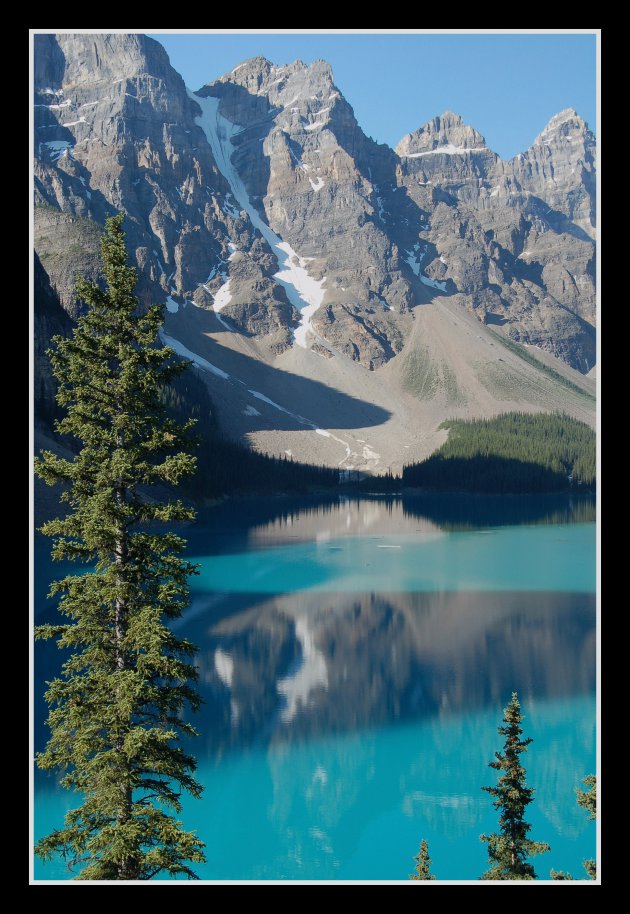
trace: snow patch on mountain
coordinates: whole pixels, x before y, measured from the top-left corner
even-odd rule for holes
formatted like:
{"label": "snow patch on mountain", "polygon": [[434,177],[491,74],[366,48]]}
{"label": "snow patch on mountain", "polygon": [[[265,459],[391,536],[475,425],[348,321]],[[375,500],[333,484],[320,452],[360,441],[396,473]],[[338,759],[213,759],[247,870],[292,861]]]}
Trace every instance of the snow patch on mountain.
{"label": "snow patch on mountain", "polygon": [[231,160],[234,152],[232,138],[242,130],[219,113],[219,99],[211,96],[203,98],[188,90],[188,95],[202,108],[202,115],[194,120],[205,133],[220,171],[228,182],[233,196],[268,243],[276,256],[279,268],[273,278],[283,286],[290,301],[301,314],[302,318],[294,333],[295,344],[307,349],[306,339],[310,329],[310,320],[321,304],[325,293],[322,287],[326,279],[316,280],[310,276],[305,266],[306,258],[300,257],[290,245],[279,237],[262,218],[250,199],[247,191]]}
{"label": "snow patch on mountain", "polygon": [[405,260],[422,283],[427,286],[440,291],[446,291],[446,282],[433,280],[423,274],[421,268],[422,262],[426,254],[427,248],[421,242],[417,242],[411,251],[406,251]]}
{"label": "snow patch on mountain", "polygon": [[440,291],[446,291],[446,282],[442,281],[433,280],[421,273],[420,272],[419,277],[420,281],[425,285]]}
{"label": "snow patch on mountain", "polygon": [[235,219],[240,217],[240,211],[229,201],[232,195],[228,193],[225,197],[224,203],[222,208],[225,213]]}
{"label": "snow patch on mountain", "polygon": [[[35,104],[34,107],[40,107],[47,108],[51,110],[60,109],[70,106],[71,102],[68,98],[64,102],[56,104]],[[44,90],[47,94],[48,94],[48,90]]]}
{"label": "snow patch on mountain", "polygon": [[222,271],[221,276],[224,280],[224,281],[220,288],[213,295],[214,311],[217,312],[221,311],[224,307],[230,303],[232,296],[230,289],[230,280],[226,273]]}
{"label": "snow patch on mountain", "polygon": [[178,340],[168,335],[161,329],[158,334],[165,345],[170,347],[178,354],[194,363],[199,368],[225,380],[230,380],[230,375],[207,361],[196,353],[190,350],[186,347]]}
{"label": "snow patch on mountain", "polygon": [[467,147],[457,146],[449,143],[442,146],[429,150],[413,153],[401,154],[401,158],[417,158],[425,156],[438,154],[457,155],[463,155],[486,150],[488,148],[483,146],[472,149]]}
{"label": "snow patch on mountain", "polygon": [[64,140],[57,140],[53,141],[48,141],[40,143],[40,155],[42,146],[47,148],[52,161],[56,161],[63,156],[68,156],[72,157],[73,144]]}

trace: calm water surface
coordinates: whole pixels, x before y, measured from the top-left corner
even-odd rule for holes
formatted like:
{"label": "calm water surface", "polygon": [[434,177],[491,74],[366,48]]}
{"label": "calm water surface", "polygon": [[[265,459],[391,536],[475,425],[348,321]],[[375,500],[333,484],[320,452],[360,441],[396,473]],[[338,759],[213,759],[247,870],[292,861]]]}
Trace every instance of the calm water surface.
{"label": "calm water surface", "polygon": [[[552,852],[536,859],[538,876],[547,877],[551,866],[581,876],[581,859],[595,855],[595,828],[575,802],[574,787],[595,768],[595,508],[590,500],[442,498],[296,500],[284,498],[234,501],[205,513],[187,532],[189,556],[201,565],[201,575],[192,579],[191,609],[176,625],[199,646],[200,689],[206,702],[194,722],[200,734],[193,747],[205,789],[202,801],[186,800],[182,821],[207,843],[207,864],[196,869],[203,879],[406,879],[421,838],[428,839],[434,874],[443,879],[476,879],[486,866],[486,850],[478,835],[497,829],[497,814],[482,786],[496,783],[496,773],[487,765],[502,742],[496,730],[512,690],[518,690],[526,718],[525,733],[535,738],[525,759],[528,783],[537,790],[529,815],[533,838],[551,843]],[[50,775],[36,772],[35,837],[62,825],[64,812],[78,804]],[[61,570],[47,561],[48,542],[36,546],[36,602],[39,622],[55,616],[53,607],[41,608],[48,581]],[[52,644],[37,645],[36,696],[59,667],[59,652]],[[70,878],[62,862],[36,863],[36,879]],[[44,702],[36,704],[36,742],[41,749],[46,739]]]}

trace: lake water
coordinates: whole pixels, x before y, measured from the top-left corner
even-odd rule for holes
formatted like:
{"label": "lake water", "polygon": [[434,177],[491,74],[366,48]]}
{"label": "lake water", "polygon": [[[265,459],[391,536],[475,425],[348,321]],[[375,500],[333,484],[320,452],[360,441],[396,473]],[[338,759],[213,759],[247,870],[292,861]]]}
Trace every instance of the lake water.
{"label": "lake water", "polygon": [[[528,812],[532,839],[548,841],[553,851],[533,860],[539,877],[547,878],[551,867],[582,877],[581,860],[595,856],[595,827],[575,801],[575,788],[595,767],[595,533],[593,501],[555,498],[332,498],[324,500],[276,498],[233,501],[207,511],[186,533],[189,556],[201,565],[200,575],[191,579],[191,606],[177,628],[199,646],[200,689],[206,702],[194,721],[200,735],[194,742],[204,798],[186,801],[181,819],[206,842],[207,864],[195,868],[202,879],[407,879],[421,838],[428,839],[433,872],[439,879],[476,879],[486,867],[487,852],[478,835],[497,830],[497,813],[482,786],[496,784],[496,773],[487,765],[503,742],[496,730],[512,691],[518,691],[525,717],[524,732],[534,740],[524,758],[528,784],[537,790]],[[78,803],[56,785],[55,776],[36,772],[35,837],[62,825],[64,813]],[[36,652],[36,744],[42,749],[46,738],[43,684],[57,669],[59,653],[52,644],[38,644]],[[38,622],[54,617],[54,608],[40,609],[48,581],[62,569],[47,561],[48,542],[36,546],[36,616]],[[35,863],[36,879],[70,878],[62,862]]]}

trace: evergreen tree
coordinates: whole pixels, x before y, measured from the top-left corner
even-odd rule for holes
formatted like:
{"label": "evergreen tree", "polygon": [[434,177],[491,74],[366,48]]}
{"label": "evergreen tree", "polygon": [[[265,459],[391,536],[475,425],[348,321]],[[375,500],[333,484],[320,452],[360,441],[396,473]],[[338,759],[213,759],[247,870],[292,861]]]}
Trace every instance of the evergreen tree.
{"label": "evergreen tree", "polygon": [[596,480],[596,441],[594,431],[583,422],[562,414],[529,414],[510,412],[489,419],[447,420],[439,427],[449,431],[448,440],[423,462],[402,467],[402,487],[415,486],[444,491],[461,491],[495,493],[522,493],[576,491],[594,491]]}
{"label": "evergreen tree", "polygon": [[[587,811],[589,820],[595,820],[597,812],[597,796],[596,775],[588,775],[582,780],[587,789],[584,791],[576,787],[577,800],[578,804]],[[591,858],[583,861],[583,865],[588,877],[593,880],[596,879],[597,873],[596,860]]]}
{"label": "evergreen tree", "polygon": [[182,717],[186,708],[197,709],[201,701],[195,689],[194,645],[175,636],[167,625],[188,603],[187,577],[196,569],[179,557],[185,541],[172,533],[155,533],[155,522],[190,520],[195,514],[178,500],[159,500],[151,486],[175,485],[196,466],[188,433],[193,422],[178,424],[167,417],[159,392],[187,366],[173,361],[174,351],[157,343],[164,308],[155,305],[142,315],[135,295],[136,271],[128,266],[121,215],[108,219],[101,245],[105,291],[80,279],[76,291],[89,307],[70,339],[55,338],[56,349],[49,354],[59,386],[57,401],[66,414],[56,427],[81,445],[75,459],[64,459],[44,451],[36,463],[36,471],[48,484],[64,483],[68,515],[45,524],[41,531],[54,538],[52,557],[90,563],[92,571],[55,581],[50,593],[60,595],[59,611],[71,621],[37,628],[37,638],[54,638],[72,653],[48,688],[50,740],[36,761],[41,768],[63,771],[61,785],[82,795],[82,805],[66,814],[65,825],[38,842],[35,852],[46,860],[59,852],[78,872],[78,879],[147,880],[160,873],[196,877],[189,864],[204,861],[203,843],[168,812],[180,812],[183,791],[198,797],[202,789],[194,777],[195,759],[183,750],[179,737],[196,732]]}
{"label": "evergreen tree", "polygon": [[584,791],[576,787],[577,801],[578,805],[587,811],[589,820],[596,820],[597,803],[596,780],[596,775],[588,775],[583,779],[583,783],[588,789]]}
{"label": "evergreen tree", "polygon": [[430,866],[431,862],[428,851],[428,843],[424,838],[420,845],[419,853],[413,858],[416,864],[416,872],[409,875],[410,880],[435,880],[436,877],[430,873]]}
{"label": "evergreen tree", "polygon": [[[588,812],[588,820],[596,820],[597,797],[596,790],[596,775],[588,775],[583,779],[583,783],[588,789],[584,791],[576,787],[577,803]],[[591,858],[583,861],[583,866],[589,879],[595,880],[597,875],[596,860]],[[553,880],[573,880],[573,878],[569,873],[559,872],[552,869],[550,875]]]}
{"label": "evergreen tree", "polygon": [[527,836],[531,828],[524,818],[525,809],[533,801],[534,789],[526,786],[526,773],[520,761],[520,755],[525,752],[532,739],[522,739],[522,716],[517,694],[515,691],[504,713],[503,721],[506,726],[499,726],[498,733],[505,737],[504,752],[495,752],[495,759],[488,764],[500,773],[496,787],[481,787],[495,798],[493,804],[500,813],[499,822],[500,832],[481,836],[481,840],[487,843],[490,867],[481,878],[489,880],[532,880],[537,878],[532,865],[527,858],[551,850],[547,843],[531,841]]}

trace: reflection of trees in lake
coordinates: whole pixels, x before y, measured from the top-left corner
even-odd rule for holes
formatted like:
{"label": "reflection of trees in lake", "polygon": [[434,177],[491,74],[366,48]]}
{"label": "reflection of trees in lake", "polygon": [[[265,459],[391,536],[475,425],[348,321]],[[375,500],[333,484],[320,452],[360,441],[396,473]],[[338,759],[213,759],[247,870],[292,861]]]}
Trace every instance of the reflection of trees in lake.
{"label": "reflection of trees in lake", "polygon": [[262,545],[313,539],[327,530],[333,536],[385,533],[403,533],[420,529],[439,531],[469,530],[496,526],[528,524],[586,523],[595,521],[595,497],[556,495],[532,496],[492,496],[435,494],[415,495],[406,494],[387,497],[379,496],[326,494],[287,499],[275,498],[235,499],[200,513],[200,522],[186,534],[193,554],[205,554],[207,543],[215,537],[218,551],[223,551],[226,541],[230,540],[230,547],[249,544]]}

